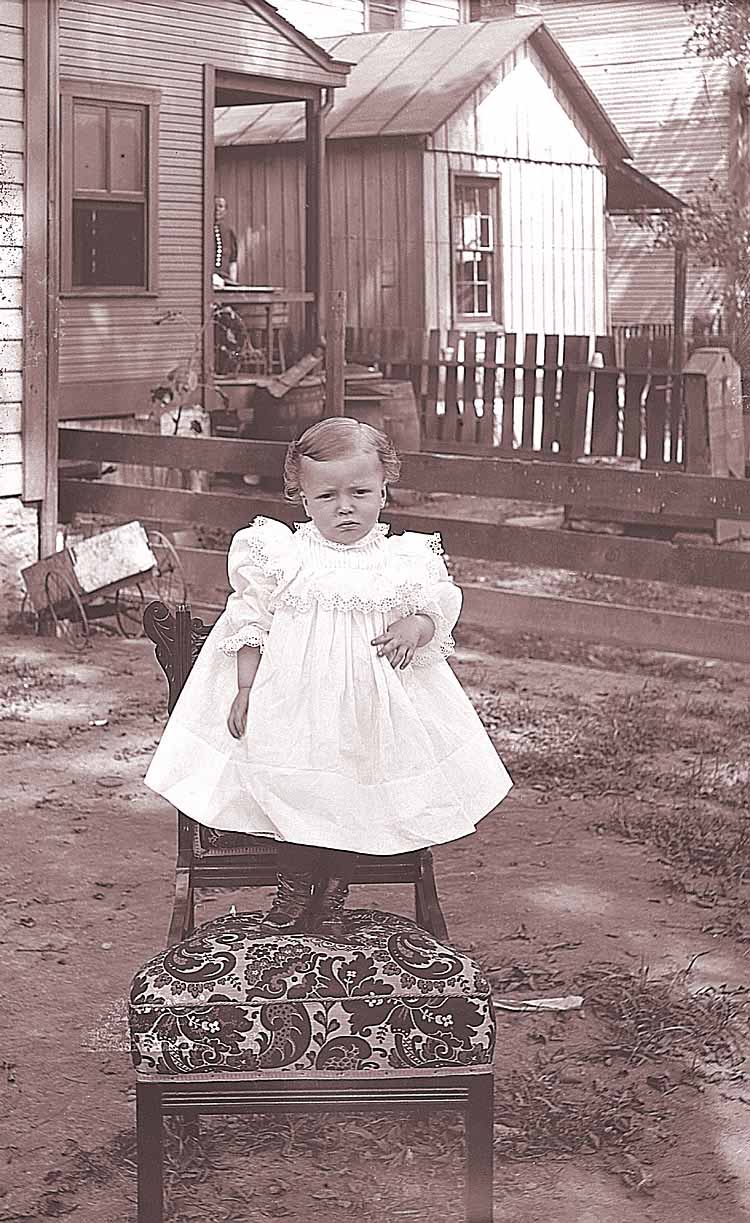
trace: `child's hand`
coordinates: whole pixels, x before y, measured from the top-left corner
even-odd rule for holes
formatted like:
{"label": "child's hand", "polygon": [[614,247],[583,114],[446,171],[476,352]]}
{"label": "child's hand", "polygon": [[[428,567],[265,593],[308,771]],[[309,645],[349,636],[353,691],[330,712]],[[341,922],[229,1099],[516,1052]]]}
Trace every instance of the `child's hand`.
{"label": "child's hand", "polygon": [[430,640],[434,634],[434,625],[428,616],[418,613],[400,619],[391,624],[385,632],[372,640],[371,644],[377,647],[377,655],[386,657],[394,668],[399,667],[404,670],[412,661],[416,649]]}
{"label": "child's hand", "polygon": [[230,734],[237,739],[245,733],[247,722],[247,715],[250,687],[242,687],[238,691],[233,701],[227,723]]}

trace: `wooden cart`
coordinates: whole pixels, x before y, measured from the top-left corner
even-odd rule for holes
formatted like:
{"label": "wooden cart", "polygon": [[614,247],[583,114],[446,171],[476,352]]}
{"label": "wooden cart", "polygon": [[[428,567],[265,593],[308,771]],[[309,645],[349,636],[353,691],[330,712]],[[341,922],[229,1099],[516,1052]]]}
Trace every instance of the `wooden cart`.
{"label": "wooden cart", "polygon": [[137,520],[73,543],[22,570],[27,599],[36,614],[39,625],[53,624],[57,635],[65,636],[76,648],[87,645],[91,620],[114,616],[121,635],[131,638],[143,635],[143,609],[154,597],[172,606],[186,601],[188,592],[182,565],[171,541],[160,531],[147,529]]}

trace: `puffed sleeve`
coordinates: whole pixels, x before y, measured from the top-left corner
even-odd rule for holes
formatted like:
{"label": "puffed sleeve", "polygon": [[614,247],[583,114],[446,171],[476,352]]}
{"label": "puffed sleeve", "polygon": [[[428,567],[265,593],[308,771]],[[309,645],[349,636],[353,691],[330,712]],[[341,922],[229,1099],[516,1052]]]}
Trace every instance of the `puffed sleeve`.
{"label": "puffed sleeve", "polygon": [[439,534],[428,535],[414,532],[407,532],[391,541],[397,546],[402,560],[406,560],[415,579],[414,586],[404,605],[404,614],[424,613],[432,619],[436,631],[429,642],[415,651],[413,666],[426,665],[449,657],[456,650],[452,632],[460,614],[462,603],[462,592],[450,576],[443,557],[442,541]]}
{"label": "puffed sleeve", "polygon": [[235,655],[244,644],[263,649],[270,629],[273,615],[271,600],[274,590],[289,572],[292,561],[293,532],[284,524],[272,519],[256,518],[250,526],[237,532],[231,542],[228,558],[228,575],[232,590],[220,621],[216,626],[217,646],[224,654]]}

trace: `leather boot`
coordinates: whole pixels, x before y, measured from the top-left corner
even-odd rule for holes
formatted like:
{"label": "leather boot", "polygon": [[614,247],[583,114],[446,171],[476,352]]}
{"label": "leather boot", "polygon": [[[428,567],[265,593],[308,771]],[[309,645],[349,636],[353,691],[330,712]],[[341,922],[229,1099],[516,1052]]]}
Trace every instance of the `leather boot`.
{"label": "leather boot", "polygon": [[301,932],[307,928],[312,897],[313,875],[307,872],[301,873],[292,873],[284,870],[277,875],[277,889],[275,899],[260,928],[260,934],[289,934]]}
{"label": "leather boot", "polygon": [[346,942],[342,921],[345,903],[349,892],[349,881],[344,878],[331,877],[316,882],[310,912],[310,928],[314,933],[342,942]]}

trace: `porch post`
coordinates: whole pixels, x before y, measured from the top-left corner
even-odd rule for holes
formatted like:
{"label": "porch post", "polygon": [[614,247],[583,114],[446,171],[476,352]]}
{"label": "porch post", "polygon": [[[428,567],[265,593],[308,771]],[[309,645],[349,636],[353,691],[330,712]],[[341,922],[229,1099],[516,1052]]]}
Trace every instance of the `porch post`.
{"label": "porch post", "polygon": [[316,99],[306,101],[305,186],[305,291],[315,294],[315,301],[306,305],[305,320],[307,344],[309,351],[319,346],[321,336],[321,319],[323,315],[325,294],[323,256],[324,243],[323,226],[323,199],[325,168],[323,118],[320,94]]}

